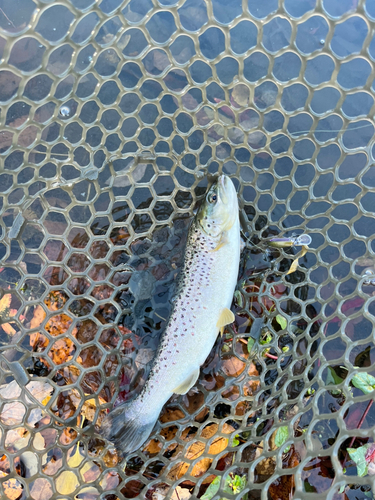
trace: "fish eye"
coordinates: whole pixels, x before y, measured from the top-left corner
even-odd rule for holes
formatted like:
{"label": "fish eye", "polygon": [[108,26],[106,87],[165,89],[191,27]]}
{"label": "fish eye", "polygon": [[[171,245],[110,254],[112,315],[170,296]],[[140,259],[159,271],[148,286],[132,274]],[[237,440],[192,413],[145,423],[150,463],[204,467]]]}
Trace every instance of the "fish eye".
{"label": "fish eye", "polygon": [[216,202],[217,200],[217,195],[215,194],[211,194],[209,197],[208,201],[211,203]]}

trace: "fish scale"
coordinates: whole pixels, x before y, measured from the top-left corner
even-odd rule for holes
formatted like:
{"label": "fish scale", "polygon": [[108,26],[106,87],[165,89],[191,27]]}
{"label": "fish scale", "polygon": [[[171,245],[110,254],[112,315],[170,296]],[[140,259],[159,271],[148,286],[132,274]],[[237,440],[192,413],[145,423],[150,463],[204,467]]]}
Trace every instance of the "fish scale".
{"label": "fish scale", "polygon": [[[103,432],[124,454],[130,452],[134,446],[139,447],[148,437],[166,401],[175,393],[186,393],[195,382],[199,372],[199,368],[207,358],[217,337],[219,329],[218,322],[222,312],[230,308],[237,279],[240,253],[240,228],[239,224],[237,195],[232,181],[227,176],[221,176],[218,181],[208,193],[204,203],[190,227],[186,247],[185,256],[170,317],[160,340],[160,344],[152,363],[149,376],[140,394],[135,400],[118,407],[108,415],[103,424]],[[216,211],[207,200],[212,196],[217,196]],[[214,217],[207,216],[212,210]]]}

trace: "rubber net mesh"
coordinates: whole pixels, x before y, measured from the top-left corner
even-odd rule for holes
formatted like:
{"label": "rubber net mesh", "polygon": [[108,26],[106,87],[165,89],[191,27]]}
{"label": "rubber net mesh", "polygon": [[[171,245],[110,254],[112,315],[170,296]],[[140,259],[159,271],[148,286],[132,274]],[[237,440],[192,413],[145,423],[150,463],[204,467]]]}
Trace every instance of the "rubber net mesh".
{"label": "rubber net mesh", "polygon": [[[0,0],[1,203],[0,280],[0,495],[2,499],[146,499],[230,498],[284,500],[304,498],[357,499],[372,497],[374,409],[372,398],[375,349],[373,337],[375,268],[374,221],[373,79],[375,2],[371,0],[100,0]],[[149,442],[121,462],[113,446],[100,437],[100,424],[108,408],[135,396],[146,380],[150,361],[168,317],[175,278],[182,264],[187,228],[197,202],[216,173],[229,174],[238,189],[245,246],[233,305],[236,321],[216,343],[202,370],[195,390],[167,402]],[[269,249],[263,240],[273,237],[296,237],[304,233],[313,239],[307,248]]]}

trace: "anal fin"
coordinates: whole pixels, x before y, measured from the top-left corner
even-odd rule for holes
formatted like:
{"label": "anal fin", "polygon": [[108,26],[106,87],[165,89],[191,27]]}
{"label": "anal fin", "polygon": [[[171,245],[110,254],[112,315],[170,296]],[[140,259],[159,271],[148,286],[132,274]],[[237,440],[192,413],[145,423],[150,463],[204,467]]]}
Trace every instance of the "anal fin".
{"label": "anal fin", "polygon": [[226,308],[224,308],[221,313],[216,326],[220,328],[220,332],[222,336],[223,335],[224,327],[229,324],[233,323],[235,319],[235,317],[233,313],[230,309]]}
{"label": "anal fin", "polygon": [[174,393],[183,395],[187,393],[195,384],[198,379],[200,373],[200,369],[198,368],[193,371],[185,381],[173,390]]}

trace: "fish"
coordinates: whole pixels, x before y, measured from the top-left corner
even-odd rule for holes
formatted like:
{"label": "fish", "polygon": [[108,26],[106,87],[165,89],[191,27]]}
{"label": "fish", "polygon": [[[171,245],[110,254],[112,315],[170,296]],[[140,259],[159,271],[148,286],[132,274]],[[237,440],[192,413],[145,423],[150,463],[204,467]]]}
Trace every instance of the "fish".
{"label": "fish", "polygon": [[238,199],[235,187],[231,179],[225,175],[220,175],[207,192],[205,198],[191,224],[188,233],[183,265],[179,277],[170,315],[151,366],[149,375],[139,395],[133,400],[120,404],[105,416],[101,428],[101,435],[113,443],[124,458],[141,447],[149,437],[164,405],[173,394],[186,394],[197,382],[201,366],[208,356],[217,338],[219,332],[223,333],[224,327],[234,321],[235,317],[230,309],[238,277],[240,257],[240,229]]}

